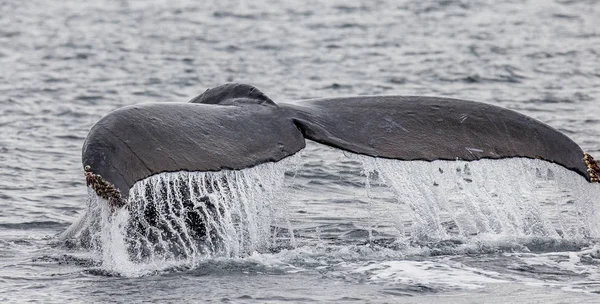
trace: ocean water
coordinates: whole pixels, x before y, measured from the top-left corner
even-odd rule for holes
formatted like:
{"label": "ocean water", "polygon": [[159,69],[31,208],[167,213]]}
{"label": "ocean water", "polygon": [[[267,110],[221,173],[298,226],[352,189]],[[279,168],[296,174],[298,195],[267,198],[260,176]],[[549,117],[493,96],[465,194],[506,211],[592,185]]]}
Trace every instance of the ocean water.
{"label": "ocean water", "polygon": [[[272,302],[439,303],[600,303],[600,187],[559,166],[537,160],[513,159],[471,162],[405,162],[377,159],[343,152],[310,142],[302,152],[281,162],[239,171],[164,174],[138,183],[131,191],[155,191],[165,182],[181,185],[191,180],[216,208],[197,200],[205,214],[219,214],[206,226],[215,242],[197,242],[184,221],[177,221],[177,195],[166,201],[137,198],[135,211],[110,214],[101,200],[87,192],[81,162],[81,146],[91,126],[109,111],[127,105],[146,102],[185,102],[210,87],[232,81],[253,84],[276,102],[318,97],[385,94],[442,96],[480,101],[513,109],[549,124],[572,138],[587,152],[600,157],[598,105],[600,91],[600,1],[264,1],[0,1],[0,303],[201,302],[268,303]],[[137,230],[129,226],[140,221],[139,212],[160,203],[160,221]]]}

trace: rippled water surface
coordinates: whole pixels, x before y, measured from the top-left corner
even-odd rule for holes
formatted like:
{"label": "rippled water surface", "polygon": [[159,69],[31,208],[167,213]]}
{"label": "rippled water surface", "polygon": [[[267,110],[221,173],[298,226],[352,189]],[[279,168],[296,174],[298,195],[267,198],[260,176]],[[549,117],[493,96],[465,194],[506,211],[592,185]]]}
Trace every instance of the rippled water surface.
{"label": "rippled water surface", "polygon": [[250,224],[274,229],[253,246],[206,257],[200,253],[182,260],[164,259],[135,264],[119,253],[119,233],[101,235],[105,251],[92,250],[73,239],[65,241],[58,237],[87,212],[89,201],[81,166],[81,146],[91,126],[109,111],[127,105],[145,102],[185,102],[210,87],[231,81],[253,84],[277,102],[317,97],[382,94],[443,96],[487,102],[516,110],[549,124],[572,138],[587,152],[600,157],[598,106],[600,93],[600,1],[286,1],[22,1],[0,0],[0,301],[4,303],[30,301],[51,302],[361,302],[413,303],[444,302],[467,303],[496,302],[565,303],[600,302],[600,236],[598,187],[585,183],[581,177],[560,167],[539,161],[514,159],[467,164],[458,162],[432,163],[382,161],[344,153],[312,143],[289,162],[255,170],[283,188],[266,200],[273,221],[255,220]]}

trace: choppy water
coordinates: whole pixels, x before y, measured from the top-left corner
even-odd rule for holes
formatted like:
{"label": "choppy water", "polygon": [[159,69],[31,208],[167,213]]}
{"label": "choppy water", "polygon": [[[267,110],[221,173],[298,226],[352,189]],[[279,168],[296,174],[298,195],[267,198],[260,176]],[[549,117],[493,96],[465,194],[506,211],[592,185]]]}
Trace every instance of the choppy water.
{"label": "choppy water", "polygon": [[276,101],[316,97],[367,94],[433,95],[483,101],[514,109],[545,122],[567,134],[593,155],[600,155],[598,104],[600,96],[600,4],[596,1],[361,1],[250,2],[140,1],[0,1],[0,302],[85,302],[311,302],[507,302],[556,303],[600,302],[600,258],[597,187],[583,183],[579,176],[549,164],[518,160],[469,164],[468,177],[463,163],[390,163],[343,153],[312,143],[288,164],[255,170],[281,191],[261,202],[269,216],[248,221],[247,235],[235,234],[217,255],[190,252],[182,260],[163,258],[135,263],[118,248],[123,235],[116,220],[107,223],[97,243],[113,245],[96,251],[71,240],[63,243],[58,236],[81,218],[93,200],[87,196],[80,160],[80,148],[90,127],[108,111],[126,105],[143,102],[186,101],[208,88],[229,81],[252,83]]}

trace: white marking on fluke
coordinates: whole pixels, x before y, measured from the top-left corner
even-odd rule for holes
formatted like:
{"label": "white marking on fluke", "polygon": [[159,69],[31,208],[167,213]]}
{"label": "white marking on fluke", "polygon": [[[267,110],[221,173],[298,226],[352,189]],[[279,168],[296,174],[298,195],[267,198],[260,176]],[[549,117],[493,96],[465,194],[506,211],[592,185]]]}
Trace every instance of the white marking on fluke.
{"label": "white marking on fluke", "polygon": [[473,152],[483,153],[484,151],[484,150],[476,148],[465,147],[466,150],[472,153]]}

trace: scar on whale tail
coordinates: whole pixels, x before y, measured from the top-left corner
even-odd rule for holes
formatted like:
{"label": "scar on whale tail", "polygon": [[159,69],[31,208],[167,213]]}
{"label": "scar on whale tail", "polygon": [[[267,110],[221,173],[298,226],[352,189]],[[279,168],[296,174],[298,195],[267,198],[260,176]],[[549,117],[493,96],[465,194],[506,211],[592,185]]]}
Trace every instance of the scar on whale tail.
{"label": "scar on whale tail", "polygon": [[539,121],[511,110],[479,102],[445,98],[413,96],[363,96],[304,100],[277,104],[256,88],[250,85],[231,83],[210,89],[187,103],[151,103],[128,106],[109,113],[93,126],[83,146],[82,160],[86,173],[87,184],[100,196],[109,200],[113,206],[123,206],[127,201],[129,190],[136,182],[161,172],[238,170],[269,162],[276,162],[303,149],[307,139],[344,150],[370,156],[403,160],[461,160],[498,159],[516,157],[535,158],[558,164],[579,174],[590,182],[598,182],[600,174],[598,163],[567,136]]}

